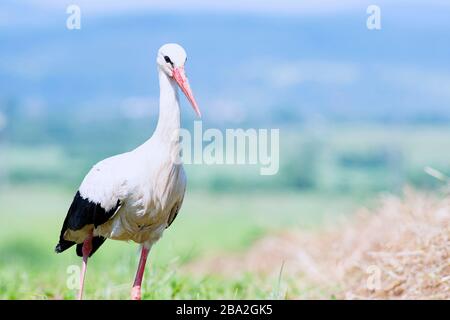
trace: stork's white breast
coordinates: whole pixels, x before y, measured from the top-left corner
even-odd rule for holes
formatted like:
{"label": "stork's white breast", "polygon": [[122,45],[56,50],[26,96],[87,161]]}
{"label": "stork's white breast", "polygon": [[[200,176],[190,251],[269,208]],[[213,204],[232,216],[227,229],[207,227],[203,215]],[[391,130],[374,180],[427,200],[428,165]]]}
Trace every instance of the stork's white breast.
{"label": "stork's white breast", "polygon": [[174,206],[182,202],[184,196],[186,184],[186,177],[182,165],[176,165],[169,161],[160,162],[160,166],[154,170],[130,170],[129,174],[129,178],[124,185],[128,190],[119,192],[127,195],[118,213],[107,223],[98,227],[96,233],[103,236],[113,239],[122,240],[132,240],[139,243],[150,242],[152,243],[158,240],[167,226],[169,215]]}

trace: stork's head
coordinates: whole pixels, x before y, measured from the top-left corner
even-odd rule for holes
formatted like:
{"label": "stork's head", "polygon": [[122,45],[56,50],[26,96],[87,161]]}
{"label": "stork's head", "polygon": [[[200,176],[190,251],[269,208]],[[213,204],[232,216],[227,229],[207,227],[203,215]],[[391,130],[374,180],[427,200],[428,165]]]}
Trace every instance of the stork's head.
{"label": "stork's head", "polygon": [[160,69],[176,82],[188,99],[197,115],[200,117],[201,115],[199,108],[194,97],[187,78],[185,72],[185,65],[187,58],[186,51],[179,45],[174,43],[170,43],[164,45],[159,49],[157,59],[157,63]]}

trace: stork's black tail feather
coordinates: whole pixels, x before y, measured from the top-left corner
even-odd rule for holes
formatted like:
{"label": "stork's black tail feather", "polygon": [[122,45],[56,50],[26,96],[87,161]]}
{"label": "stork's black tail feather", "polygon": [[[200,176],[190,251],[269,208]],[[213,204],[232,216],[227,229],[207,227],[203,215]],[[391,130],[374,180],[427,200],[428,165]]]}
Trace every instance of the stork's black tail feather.
{"label": "stork's black tail feather", "polygon": [[[107,211],[102,206],[100,203],[93,202],[86,198],[82,197],[79,191],[78,191],[75,196],[64,221],[60,234],[60,239],[55,249],[55,253],[61,253],[76,244],[75,242],[64,239],[64,235],[68,229],[75,231],[80,230],[88,225],[92,225],[93,229],[108,221],[116,212],[120,208],[121,204],[120,200],[117,200],[116,206]],[[107,238],[99,237],[93,237],[92,244],[92,251],[90,255],[91,257]],[[77,244],[76,251],[78,256],[82,257],[82,244]]]}
{"label": "stork's black tail feather", "polygon": [[[99,236],[95,236],[97,237],[93,237],[92,242],[92,250],[89,256],[90,257],[94,254],[101,245],[105,242],[106,238]],[[79,257],[83,257],[82,249],[83,245],[84,244],[77,244],[76,251],[76,252]]]}
{"label": "stork's black tail feather", "polygon": [[[61,240],[57,245],[55,248],[55,252],[57,253],[61,253],[70,248],[77,243],[65,240]],[[92,250],[89,257],[91,257],[97,250],[106,240],[106,238],[99,236],[95,237],[93,237],[92,242]],[[76,248],[76,252],[79,257],[83,257],[82,250],[83,244],[77,244]]]}
{"label": "stork's black tail feather", "polygon": [[62,238],[55,248],[55,252],[57,253],[61,253],[66,250],[75,245],[75,242],[64,240]]}

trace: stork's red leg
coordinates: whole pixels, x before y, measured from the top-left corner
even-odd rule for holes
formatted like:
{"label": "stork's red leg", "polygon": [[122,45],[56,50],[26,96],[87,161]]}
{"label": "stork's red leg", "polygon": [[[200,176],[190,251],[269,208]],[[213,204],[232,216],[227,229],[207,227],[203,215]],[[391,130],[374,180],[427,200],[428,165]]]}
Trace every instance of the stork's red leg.
{"label": "stork's red leg", "polygon": [[87,268],[87,264],[89,256],[92,251],[92,243],[93,235],[92,230],[85,240],[83,244],[82,250],[83,258],[82,272],[80,278],[80,289],[78,297],[78,300],[82,300],[84,285],[85,276]]}
{"label": "stork's red leg", "polygon": [[146,246],[142,246],[141,256],[134,283],[131,294],[131,299],[134,300],[141,300],[141,287],[147,259],[149,251],[150,250],[144,247]]}

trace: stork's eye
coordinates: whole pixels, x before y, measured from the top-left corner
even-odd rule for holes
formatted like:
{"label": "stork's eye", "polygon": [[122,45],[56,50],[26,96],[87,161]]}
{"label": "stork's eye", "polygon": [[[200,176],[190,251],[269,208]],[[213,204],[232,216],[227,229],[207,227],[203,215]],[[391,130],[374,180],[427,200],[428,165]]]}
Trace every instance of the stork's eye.
{"label": "stork's eye", "polygon": [[166,62],[171,64],[173,67],[173,62],[171,60],[168,56],[164,56],[164,58]]}

